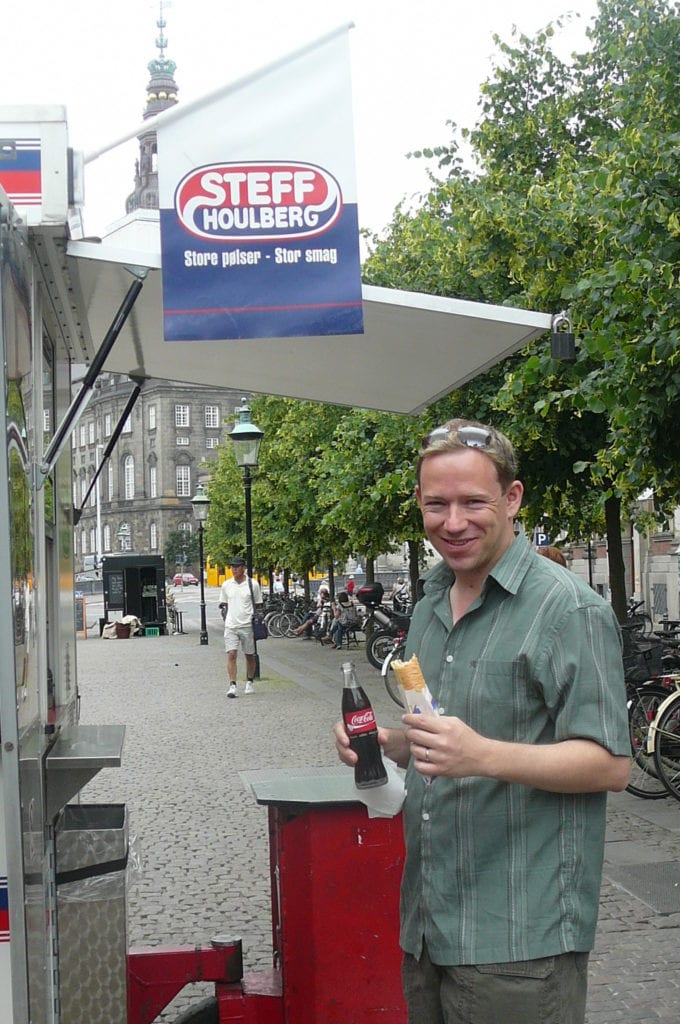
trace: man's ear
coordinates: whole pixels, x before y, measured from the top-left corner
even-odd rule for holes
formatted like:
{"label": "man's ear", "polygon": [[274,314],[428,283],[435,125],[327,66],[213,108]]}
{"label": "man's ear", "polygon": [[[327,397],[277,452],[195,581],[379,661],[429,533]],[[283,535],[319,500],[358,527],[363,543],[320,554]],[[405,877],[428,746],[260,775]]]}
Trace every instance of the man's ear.
{"label": "man's ear", "polygon": [[514,480],[506,492],[507,513],[509,518],[514,519],[518,512],[521,506],[524,491],[523,484],[518,480]]}

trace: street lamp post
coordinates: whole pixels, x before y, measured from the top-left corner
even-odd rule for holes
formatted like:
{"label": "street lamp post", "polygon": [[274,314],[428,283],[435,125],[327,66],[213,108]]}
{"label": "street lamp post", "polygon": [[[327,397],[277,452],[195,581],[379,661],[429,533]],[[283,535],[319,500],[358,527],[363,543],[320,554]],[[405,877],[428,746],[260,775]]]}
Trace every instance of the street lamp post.
{"label": "street lamp post", "polygon": [[200,635],[200,645],[209,645],[207,628],[204,583],[204,560],[203,537],[204,525],[207,519],[210,501],[204,490],[203,484],[199,484],[196,494],[191,500],[195,518],[198,524],[199,536],[200,607],[201,630]]}
{"label": "street lamp post", "polygon": [[[246,567],[249,579],[253,574],[253,560],[251,494],[252,471],[257,469],[260,446],[265,433],[251,421],[250,412],[246,398],[243,398],[238,410],[239,420],[234,426],[229,436],[234,445],[236,461],[243,474],[245,498]],[[259,658],[256,652],[256,679],[260,676],[259,663]]]}
{"label": "street lamp post", "polygon": [[239,420],[233,428],[229,436],[233,443],[237,464],[243,473],[245,496],[246,561],[248,575],[252,578],[253,566],[251,501],[251,472],[257,469],[260,446],[265,433],[251,421],[250,412],[246,399],[244,397],[238,410]]}

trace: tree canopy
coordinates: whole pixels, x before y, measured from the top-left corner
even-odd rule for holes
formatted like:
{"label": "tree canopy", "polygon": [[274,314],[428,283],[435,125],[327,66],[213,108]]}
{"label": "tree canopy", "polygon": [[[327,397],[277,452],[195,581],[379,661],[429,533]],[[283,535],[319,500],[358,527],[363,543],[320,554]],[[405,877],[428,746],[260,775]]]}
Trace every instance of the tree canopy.
{"label": "tree canopy", "polygon": [[[375,239],[365,272],[369,282],[569,313],[577,341],[577,359],[570,365],[552,359],[549,341],[543,341],[450,397],[450,408],[486,406],[491,379],[498,388],[490,409],[494,422],[516,442],[529,494],[526,515],[535,522],[542,512],[573,534],[601,529],[605,512],[612,523],[612,505],[629,504],[647,487],[653,486],[661,516],[677,501],[680,485],[677,432],[673,430],[678,398],[678,272],[680,245],[677,163],[680,123],[676,92],[680,68],[680,23],[676,6],[661,0],[601,0],[598,16],[588,32],[591,49],[565,64],[550,49],[558,26],[549,26],[534,39],[521,36],[508,43],[497,40],[499,62],[482,89],[482,117],[473,130],[455,131],[450,148],[439,152],[441,174],[416,212],[398,211],[385,237]],[[463,142],[470,147],[475,165],[467,167],[459,156]]]}

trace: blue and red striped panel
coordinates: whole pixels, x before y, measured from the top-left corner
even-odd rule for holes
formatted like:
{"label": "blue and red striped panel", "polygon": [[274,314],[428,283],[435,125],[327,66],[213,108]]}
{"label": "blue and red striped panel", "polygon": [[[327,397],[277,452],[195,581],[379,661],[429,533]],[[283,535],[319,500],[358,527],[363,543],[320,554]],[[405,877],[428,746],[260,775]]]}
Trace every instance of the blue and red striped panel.
{"label": "blue and red striped panel", "polygon": [[41,159],[41,146],[39,137],[26,139],[0,139],[0,183],[14,204],[22,206],[33,206],[40,205],[42,200]]}

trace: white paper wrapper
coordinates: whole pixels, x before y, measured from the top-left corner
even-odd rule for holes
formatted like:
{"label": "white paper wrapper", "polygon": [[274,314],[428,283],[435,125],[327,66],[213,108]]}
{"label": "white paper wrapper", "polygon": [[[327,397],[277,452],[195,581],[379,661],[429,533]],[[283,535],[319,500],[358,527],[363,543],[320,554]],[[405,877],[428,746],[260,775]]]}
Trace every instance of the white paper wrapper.
{"label": "white paper wrapper", "polygon": [[387,783],[382,786],[365,789],[356,789],[357,799],[367,807],[368,817],[394,817],[401,809],[405,796],[404,774],[390,759],[384,759],[384,763],[388,777]]}
{"label": "white paper wrapper", "polygon": [[400,686],[400,690],[402,695],[404,705],[410,713],[417,714],[438,714],[438,706],[427,686],[421,691],[411,689],[407,690]]}

